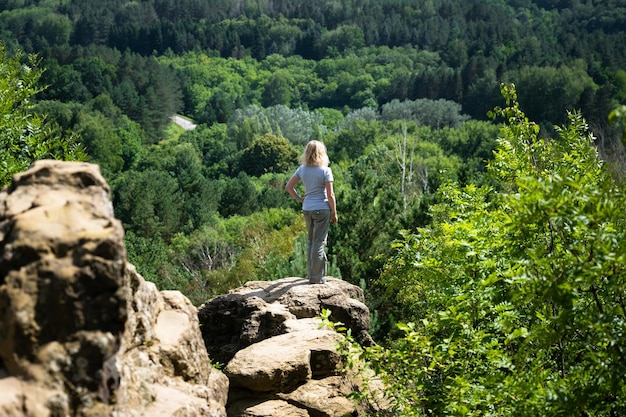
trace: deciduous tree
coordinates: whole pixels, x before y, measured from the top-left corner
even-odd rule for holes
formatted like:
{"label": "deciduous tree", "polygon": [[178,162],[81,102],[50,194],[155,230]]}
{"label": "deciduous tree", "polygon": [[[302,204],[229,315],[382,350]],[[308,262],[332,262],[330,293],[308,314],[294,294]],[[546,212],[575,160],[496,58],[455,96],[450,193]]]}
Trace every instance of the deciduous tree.
{"label": "deciduous tree", "polygon": [[33,55],[26,56],[23,52],[19,51],[13,56],[9,56],[4,44],[0,43],[0,110],[0,177],[0,185],[5,185],[9,183],[13,174],[26,170],[33,161],[48,158],[66,160],[84,160],[86,155],[83,149],[79,144],[75,134],[68,132],[64,132],[51,120],[42,115],[35,112],[34,97],[41,89],[38,83],[42,71],[38,68],[38,59]]}
{"label": "deciduous tree", "polygon": [[519,107],[514,89],[506,86],[503,90],[508,106],[495,112],[506,121],[490,172],[499,180],[498,188],[448,185],[441,188],[442,203],[432,208],[433,224],[416,232],[408,232],[394,245],[397,252],[379,283],[411,323],[399,326],[405,336],[392,343],[390,349],[369,349],[374,366],[382,371],[398,415],[414,416],[429,413],[436,415],[548,416],[579,415],[611,416],[622,414],[626,407],[624,371],[626,339],[622,331],[626,315],[623,307],[624,263],[626,240],[624,207],[626,196],[606,171],[593,144],[593,138],[580,114],[570,113],[569,124],[558,129],[558,138],[541,139],[538,125],[529,121]]}
{"label": "deciduous tree", "polygon": [[258,177],[266,173],[275,173],[284,172],[289,170],[297,165],[298,153],[294,146],[290,144],[287,139],[271,134],[267,134],[254,140],[250,146],[243,151],[240,161],[241,168],[249,175]]}

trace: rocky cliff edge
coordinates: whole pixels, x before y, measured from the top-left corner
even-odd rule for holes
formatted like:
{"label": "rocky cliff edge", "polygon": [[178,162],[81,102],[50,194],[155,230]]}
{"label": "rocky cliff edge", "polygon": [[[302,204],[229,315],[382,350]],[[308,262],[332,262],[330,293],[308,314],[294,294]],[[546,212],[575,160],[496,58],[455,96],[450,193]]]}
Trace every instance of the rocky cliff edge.
{"label": "rocky cliff edge", "polygon": [[[360,289],[341,280],[329,279],[329,285],[310,285],[301,277],[269,282],[252,281],[226,295],[207,301],[199,310],[179,291],[158,291],[154,284],[144,280],[127,261],[121,223],[114,217],[109,187],[94,164],[38,160],[28,171],[15,176],[12,185],[0,191],[0,375],[0,415],[4,417],[106,417],[170,416],[247,417],[296,416],[325,417],[357,416],[366,412],[347,398],[355,390],[366,389],[359,376],[342,372],[337,342],[343,337],[332,330],[319,327],[322,308],[331,311],[331,320],[346,324],[361,344],[369,346],[369,314]],[[369,388],[375,391],[381,388],[369,380]],[[212,364],[222,366],[223,372],[216,370]]]}
{"label": "rocky cliff edge", "polygon": [[115,416],[124,417],[147,416],[199,416],[224,417],[229,382],[223,373],[212,369],[199,329],[196,308],[181,293],[174,291],[159,292],[153,284],[144,280],[126,260],[122,225],[114,218],[109,187],[94,164],[39,161],[27,171],[15,176],[13,184],[0,193],[0,243],[2,250],[0,267],[0,415],[7,417]]}

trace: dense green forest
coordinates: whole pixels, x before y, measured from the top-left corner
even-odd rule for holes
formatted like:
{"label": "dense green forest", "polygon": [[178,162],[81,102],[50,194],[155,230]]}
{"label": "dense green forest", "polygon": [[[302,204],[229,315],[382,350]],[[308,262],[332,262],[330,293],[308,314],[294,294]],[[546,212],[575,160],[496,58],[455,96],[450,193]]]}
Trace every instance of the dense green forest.
{"label": "dense green forest", "polygon": [[[372,314],[372,334],[387,349],[362,352],[384,368],[399,415],[622,415],[626,407],[624,342],[623,255],[625,141],[626,101],[626,0],[593,0],[319,0],[141,0],[0,0],[2,185],[32,160],[49,157],[97,162],[111,186],[116,216],[123,222],[128,255],[142,275],[164,288],[179,288],[196,304],[252,279],[270,280],[305,273],[305,232],[298,205],[283,189],[307,140],[318,139],[326,142],[334,175],[340,223],[330,228],[329,273],[364,288]],[[185,131],[170,120],[179,113],[198,125]]]}

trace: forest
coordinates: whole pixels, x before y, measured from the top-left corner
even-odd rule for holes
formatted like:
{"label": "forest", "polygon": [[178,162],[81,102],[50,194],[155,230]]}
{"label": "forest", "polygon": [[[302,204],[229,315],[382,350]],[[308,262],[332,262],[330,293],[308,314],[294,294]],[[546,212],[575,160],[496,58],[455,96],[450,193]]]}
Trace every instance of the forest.
{"label": "forest", "polygon": [[[142,275],[164,289],[179,289],[196,305],[249,281],[304,275],[306,235],[298,204],[283,190],[307,141],[317,138],[326,144],[334,173],[339,222],[331,227],[328,246],[329,274],[363,287],[372,316],[372,333],[379,346],[363,350],[353,346],[351,353],[366,358],[390,386],[394,415],[403,416],[614,416],[626,414],[626,353],[625,248],[626,0],[595,0],[177,0],[0,0],[1,185],[38,158],[81,160],[97,163],[110,185],[116,217],[123,222],[128,258]],[[177,114],[197,125],[187,131],[171,121]]]}

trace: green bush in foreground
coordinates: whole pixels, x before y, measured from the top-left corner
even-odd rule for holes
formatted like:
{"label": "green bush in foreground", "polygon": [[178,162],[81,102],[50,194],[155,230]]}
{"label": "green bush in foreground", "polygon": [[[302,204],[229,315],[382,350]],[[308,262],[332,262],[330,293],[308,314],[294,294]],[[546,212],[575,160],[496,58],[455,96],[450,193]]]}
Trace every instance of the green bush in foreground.
{"label": "green bush in foreground", "polygon": [[489,171],[500,182],[497,188],[468,186],[462,189],[452,184],[439,189],[443,202],[432,208],[433,224],[414,233],[405,232],[379,283],[411,323],[399,325],[404,336],[389,342],[388,348],[376,347],[361,352],[388,385],[388,394],[394,406],[393,415],[410,416],[614,416],[626,414],[626,301],[624,297],[626,244],[624,194],[603,168],[585,122],[579,114],[569,114],[570,125],[558,129],[558,139],[538,138],[539,127],[528,120],[518,106],[513,86],[502,87],[508,108],[494,110],[494,116],[504,117],[506,123]]}
{"label": "green bush in foreground", "polygon": [[10,57],[4,44],[0,42],[0,186],[7,185],[11,180],[13,174],[26,170],[33,161],[42,159],[81,160],[86,159],[86,154],[73,135],[61,132],[57,125],[33,111],[34,107],[33,96],[42,90],[37,84],[42,73],[37,67],[38,63],[36,57],[32,55],[25,57],[21,51]]}

